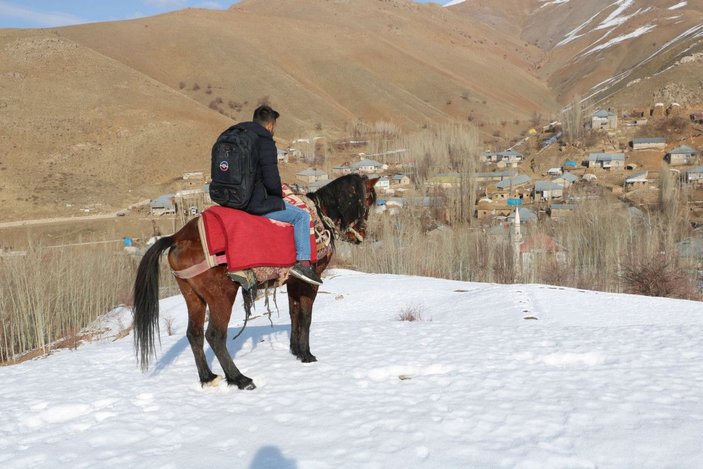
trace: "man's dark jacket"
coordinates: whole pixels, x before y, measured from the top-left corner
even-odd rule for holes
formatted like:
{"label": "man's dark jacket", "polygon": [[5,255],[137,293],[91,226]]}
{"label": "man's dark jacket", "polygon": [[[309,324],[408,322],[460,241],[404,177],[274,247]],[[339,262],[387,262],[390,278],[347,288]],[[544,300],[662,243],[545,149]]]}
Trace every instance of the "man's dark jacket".
{"label": "man's dark jacket", "polygon": [[261,215],[275,211],[283,210],[285,206],[282,198],[282,186],[277,164],[277,149],[271,133],[259,123],[253,122],[243,122],[235,126],[251,131],[257,135],[256,146],[258,153],[255,180],[252,196],[247,206],[244,210],[250,214]]}

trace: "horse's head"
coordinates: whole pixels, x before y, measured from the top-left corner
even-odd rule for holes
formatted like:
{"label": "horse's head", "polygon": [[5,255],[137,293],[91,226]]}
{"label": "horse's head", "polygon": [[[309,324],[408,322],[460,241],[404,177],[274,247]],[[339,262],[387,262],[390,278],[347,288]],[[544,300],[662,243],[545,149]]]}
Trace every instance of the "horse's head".
{"label": "horse's head", "polygon": [[369,213],[376,201],[376,193],[374,187],[379,178],[368,179],[366,176],[363,176],[362,183],[363,191],[359,191],[356,197],[360,207],[359,216],[347,227],[343,234],[343,240],[355,244],[360,244],[366,237],[367,222]]}
{"label": "horse's head", "polygon": [[351,174],[336,179],[314,193],[314,198],[324,218],[328,219],[327,224],[332,224],[329,228],[333,230],[336,238],[355,244],[361,243],[366,237],[367,221],[370,210],[376,201],[376,193],[374,187],[379,178],[370,179],[366,176]]}

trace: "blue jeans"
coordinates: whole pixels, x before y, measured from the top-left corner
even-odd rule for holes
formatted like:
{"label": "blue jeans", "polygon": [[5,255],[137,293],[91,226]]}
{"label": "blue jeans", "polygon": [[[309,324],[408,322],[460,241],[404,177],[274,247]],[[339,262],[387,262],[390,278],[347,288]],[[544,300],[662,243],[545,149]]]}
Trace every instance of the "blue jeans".
{"label": "blue jeans", "polygon": [[263,216],[270,219],[292,224],[294,228],[294,238],[296,249],[296,260],[301,261],[309,261],[311,257],[310,230],[310,217],[308,212],[285,201],[285,210],[276,211],[265,214]]}

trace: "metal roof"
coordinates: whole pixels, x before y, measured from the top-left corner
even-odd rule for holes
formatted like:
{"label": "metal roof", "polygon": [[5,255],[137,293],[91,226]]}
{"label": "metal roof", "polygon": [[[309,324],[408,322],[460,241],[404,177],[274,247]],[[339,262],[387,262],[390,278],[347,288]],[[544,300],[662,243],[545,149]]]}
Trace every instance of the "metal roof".
{"label": "metal roof", "polygon": [[578,177],[568,172],[565,172],[556,180],[561,179],[562,179],[572,183],[578,181]]}
{"label": "metal roof", "polygon": [[648,171],[644,171],[639,173],[638,173],[631,176],[624,181],[626,182],[647,181]]}
{"label": "metal roof", "polygon": [[692,155],[696,153],[696,150],[686,145],[681,146],[673,149],[668,153],[673,154],[681,154]]}
{"label": "metal roof", "polygon": [[296,174],[299,176],[322,176],[327,174],[323,171],[320,170],[309,168],[308,169],[301,171]]}
{"label": "metal roof", "polygon": [[642,143],[666,143],[666,142],[665,138],[661,137],[642,137],[638,138],[633,138],[633,144]]}
{"label": "metal roof", "polygon": [[502,189],[507,189],[513,186],[517,186],[526,184],[531,182],[531,178],[526,175],[520,175],[507,179],[505,179],[497,183],[497,188]]}
{"label": "metal roof", "polygon": [[562,190],[563,186],[560,185],[551,181],[537,181],[535,184],[535,190],[536,192],[540,192],[554,190]]}
{"label": "metal roof", "polygon": [[620,160],[624,161],[625,157],[624,153],[589,153],[589,161],[607,161]]}
{"label": "metal roof", "polygon": [[592,115],[595,117],[602,118],[606,118],[610,116],[614,116],[616,115],[615,113],[604,110],[598,110]]}

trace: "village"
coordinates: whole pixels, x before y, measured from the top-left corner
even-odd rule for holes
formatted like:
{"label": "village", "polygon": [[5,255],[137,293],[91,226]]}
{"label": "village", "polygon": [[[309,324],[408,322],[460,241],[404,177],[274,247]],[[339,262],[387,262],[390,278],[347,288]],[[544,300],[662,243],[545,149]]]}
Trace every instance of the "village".
{"label": "village", "polygon": [[[703,168],[698,147],[703,139],[703,111],[684,112],[678,104],[656,103],[651,109],[626,112],[598,109],[582,124],[590,136],[567,143],[560,121],[526,130],[523,136],[508,148],[486,150],[479,155],[479,168],[469,176],[474,180],[467,184],[465,176],[456,172],[436,172],[419,186],[415,180],[415,162],[404,148],[377,153],[366,153],[367,140],[339,139],[326,147],[331,156],[321,158],[328,170],[308,163],[320,161],[319,154],[324,143],[299,138],[278,149],[279,165],[283,168],[296,164],[305,168],[295,172],[295,180],[289,183],[298,192],[315,191],[336,177],[355,172],[377,178],[377,211],[392,215],[410,205],[434,205],[444,190],[476,190],[476,202],[472,215],[483,225],[499,225],[513,222],[516,212],[524,224],[546,219],[563,220],[576,210],[578,200],[588,193],[590,198],[602,198],[604,207],[614,204],[625,204],[636,209],[646,210],[658,203],[662,171],[669,171],[688,199],[689,217],[694,227],[703,226]],[[151,216],[171,215],[185,222],[211,204],[203,170],[183,174],[182,189],[174,193],[160,195],[148,202]],[[345,159],[334,166],[330,161]],[[660,129],[662,134],[649,135]]]}

